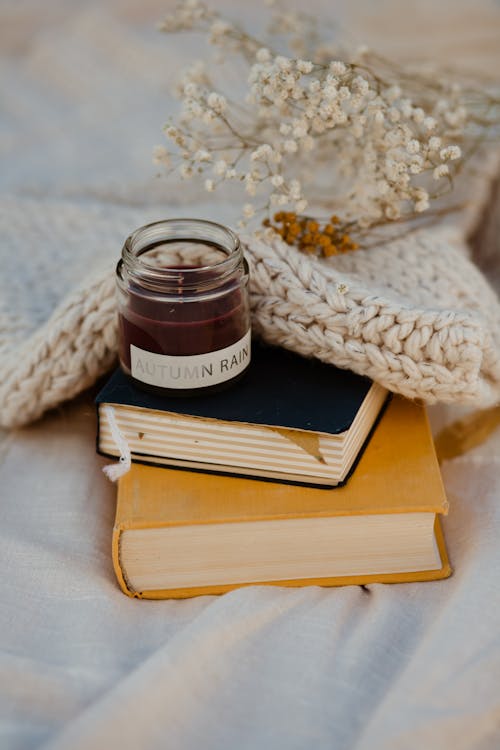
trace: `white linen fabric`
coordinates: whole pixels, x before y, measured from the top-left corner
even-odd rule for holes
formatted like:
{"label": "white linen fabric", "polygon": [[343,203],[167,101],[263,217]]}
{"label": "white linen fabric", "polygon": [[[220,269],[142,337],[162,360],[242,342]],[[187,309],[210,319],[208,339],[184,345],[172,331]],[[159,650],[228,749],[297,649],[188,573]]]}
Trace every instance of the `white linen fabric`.
{"label": "white linen fabric", "polygon": [[[443,526],[455,574],[447,581],[408,585],[375,585],[337,589],[250,587],[221,596],[174,602],[135,601],[122,595],[114,579],[110,555],[115,489],[101,473],[102,461],[94,456],[95,415],[90,392],[26,429],[4,433],[0,441],[0,552],[2,575],[0,617],[0,747],[15,750],[41,747],[45,750],[199,748],[349,748],[353,750],[496,749],[500,743],[500,627],[498,539],[500,535],[499,435],[463,457],[444,464],[444,478],[451,508]],[[152,176],[151,145],[161,140],[159,129],[171,106],[165,87],[187,50],[153,31],[165,7],[159,0],[73,3],[61,0],[2,5],[0,31],[2,99],[0,197],[12,243],[0,245],[2,277],[11,291],[0,299],[2,314],[10,315],[5,348],[14,334],[29,334],[44,320],[49,298],[52,308],[97,258],[110,265],[127,233],[144,222],[178,214],[188,200],[190,215],[232,221],[231,205],[210,206],[193,193],[175,195]],[[382,42],[396,54],[438,56],[469,66],[497,69],[500,10],[496,3],[421,3],[404,11],[392,0],[374,3],[339,2],[335,9],[344,25],[369,28],[368,41]],[[458,408],[441,406],[431,411],[435,429],[458,415]],[[216,4],[253,21],[254,6],[229,2]],[[57,284],[37,264],[50,251]],[[491,252],[487,260],[492,278],[499,278],[500,261]]]}
{"label": "white linen fabric", "polygon": [[103,476],[93,450],[95,419],[90,398],[82,397],[60,412],[9,436],[3,447],[1,525],[2,604],[0,608],[0,747],[12,750],[42,747],[46,750],[162,750],[280,749],[431,750],[497,750],[499,742],[500,598],[498,543],[500,528],[499,477],[500,434],[472,453],[444,465],[444,478],[451,508],[443,526],[455,573],[449,580],[424,584],[351,586],[340,589],[249,587],[218,597],[204,597],[183,601],[141,601],[128,598],[117,588],[111,564],[110,541],[114,515],[115,488]]}

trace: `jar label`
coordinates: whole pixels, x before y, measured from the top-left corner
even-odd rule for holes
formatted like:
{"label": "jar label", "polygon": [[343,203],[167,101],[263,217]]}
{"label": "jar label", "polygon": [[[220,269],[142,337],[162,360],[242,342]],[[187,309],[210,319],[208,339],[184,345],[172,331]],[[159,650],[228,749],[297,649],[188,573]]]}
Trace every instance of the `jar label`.
{"label": "jar label", "polygon": [[245,370],[251,359],[251,333],[250,328],[245,335],[237,342],[225,348],[211,352],[195,355],[176,356],[152,353],[130,344],[131,364],[131,373],[133,378],[144,383],[155,386],[172,389],[187,389],[204,387],[218,384],[233,378]]}

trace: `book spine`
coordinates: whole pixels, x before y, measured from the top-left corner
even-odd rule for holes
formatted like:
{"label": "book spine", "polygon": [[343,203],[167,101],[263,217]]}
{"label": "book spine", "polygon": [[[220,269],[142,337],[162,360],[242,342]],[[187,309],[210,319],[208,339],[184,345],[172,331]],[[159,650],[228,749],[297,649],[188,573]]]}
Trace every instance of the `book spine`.
{"label": "book spine", "polygon": [[122,528],[118,526],[113,527],[112,544],[112,561],[115,574],[121,589],[126,595],[132,598],[142,598],[142,594],[133,590],[129,583],[126,572],[121,563],[121,556],[120,552]]}

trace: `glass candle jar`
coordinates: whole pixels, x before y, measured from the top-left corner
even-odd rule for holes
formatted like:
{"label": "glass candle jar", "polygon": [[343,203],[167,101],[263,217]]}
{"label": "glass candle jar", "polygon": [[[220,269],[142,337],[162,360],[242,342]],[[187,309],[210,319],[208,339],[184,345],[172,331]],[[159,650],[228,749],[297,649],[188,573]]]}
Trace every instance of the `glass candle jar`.
{"label": "glass candle jar", "polygon": [[194,395],[226,387],[241,377],[249,365],[251,355],[250,318],[248,296],[248,266],[244,258],[239,240],[231,230],[214,222],[190,219],[177,219],[157,222],[140,228],[131,234],[125,242],[117,269],[117,280],[119,315],[119,353],[121,366],[139,387],[162,394],[175,395]]}

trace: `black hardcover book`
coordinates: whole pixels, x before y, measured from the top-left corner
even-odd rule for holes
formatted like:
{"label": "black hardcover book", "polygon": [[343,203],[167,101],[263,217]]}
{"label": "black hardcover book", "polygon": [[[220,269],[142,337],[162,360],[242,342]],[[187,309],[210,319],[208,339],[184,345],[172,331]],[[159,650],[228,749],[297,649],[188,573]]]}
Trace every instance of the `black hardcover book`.
{"label": "black hardcover book", "polygon": [[119,368],[96,398],[99,425],[97,444],[98,452],[108,456],[120,456],[120,451],[116,441],[116,427],[128,444],[134,461],[190,469],[325,487],[332,487],[345,482],[374,426],[388,395],[384,388],[366,378],[313,359],[305,358],[281,348],[264,346],[253,342],[252,360],[245,376],[228,390],[195,397],[160,396],[138,389]]}

